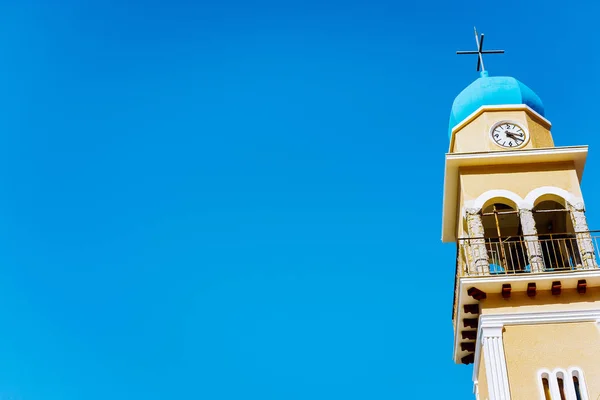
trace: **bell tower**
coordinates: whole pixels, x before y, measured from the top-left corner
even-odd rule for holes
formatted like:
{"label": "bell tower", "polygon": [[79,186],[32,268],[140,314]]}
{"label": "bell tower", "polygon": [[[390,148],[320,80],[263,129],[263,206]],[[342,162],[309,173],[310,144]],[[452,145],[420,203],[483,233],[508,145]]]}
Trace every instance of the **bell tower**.
{"label": "bell tower", "polygon": [[[450,148],[445,158],[445,172],[443,202],[442,241],[456,243],[456,270],[453,311],[454,341],[453,356],[456,363],[472,364],[475,397],[481,400],[597,400],[600,396],[600,273],[597,240],[600,234],[590,230],[586,219],[584,198],[580,186],[588,150],[587,146],[556,147],[542,101],[532,90],[515,78],[489,75],[483,70],[481,76],[463,90],[453,102],[449,125]],[[482,66],[483,35],[477,41],[478,51],[466,53],[478,54]]]}

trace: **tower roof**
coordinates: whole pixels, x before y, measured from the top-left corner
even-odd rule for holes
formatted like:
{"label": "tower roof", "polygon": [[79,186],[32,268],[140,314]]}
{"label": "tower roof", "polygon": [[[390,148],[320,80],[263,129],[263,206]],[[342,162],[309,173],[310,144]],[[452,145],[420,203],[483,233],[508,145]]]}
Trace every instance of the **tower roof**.
{"label": "tower roof", "polygon": [[452,106],[449,123],[449,136],[451,137],[452,129],[470,115],[482,106],[491,105],[510,105],[525,104],[544,117],[544,107],[540,98],[528,87],[513,77],[501,76],[488,76],[487,71],[483,71],[481,76],[464,89],[455,99]]}

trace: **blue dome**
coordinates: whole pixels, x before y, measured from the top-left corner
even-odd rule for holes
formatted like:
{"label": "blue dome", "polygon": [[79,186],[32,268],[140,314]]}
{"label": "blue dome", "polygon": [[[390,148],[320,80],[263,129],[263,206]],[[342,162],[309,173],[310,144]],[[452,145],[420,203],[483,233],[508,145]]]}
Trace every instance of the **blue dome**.
{"label": "blue dome", "polygon": [[464,89],[455,99],[452,106],[449,123],[449,134],[450,138],[452,129],[480,107],[486,105],[506,105],[525,104],[544,117],[544,108],[541,99],[528,87],[515,78],[498,76],[489,77],[485,71],[481,77],[476,80]]}

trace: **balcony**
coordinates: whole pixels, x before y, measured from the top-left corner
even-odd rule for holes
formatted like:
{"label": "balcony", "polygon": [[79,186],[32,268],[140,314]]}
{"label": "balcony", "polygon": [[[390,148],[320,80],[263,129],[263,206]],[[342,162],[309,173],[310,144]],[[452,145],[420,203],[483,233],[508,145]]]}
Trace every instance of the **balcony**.
{"label": "balcony", "polygon": [[597,259],[598,240],[600,239],[600,231],[589,231],[583,232],[566,234],[526,235],[495,238],[466,238],[458,240],[457,277],[500,276],[523,274],[533,274],[578,271],[598,268]]}
{"label": "balcony", "polygon": [[455,291],[452,315],[455,332],[455,342],[454,357],[455,361],[467,364],[473,363],[475,358],[475,343],[478,332],[478,320],[483,306],[480,301],[494,297],[506,300],[517,299],[516,303],[505,303],[514,306],[541,293],[550,293],[554,296],[560,296],[563,291],[572,290],[584,296],[589,289],[600,287],[600,269],[598,265],[598,242],[600,231],[587,231],[574,233],[493,237],[467,238],[459,240],[457,244],[457,265],[455,283]]}

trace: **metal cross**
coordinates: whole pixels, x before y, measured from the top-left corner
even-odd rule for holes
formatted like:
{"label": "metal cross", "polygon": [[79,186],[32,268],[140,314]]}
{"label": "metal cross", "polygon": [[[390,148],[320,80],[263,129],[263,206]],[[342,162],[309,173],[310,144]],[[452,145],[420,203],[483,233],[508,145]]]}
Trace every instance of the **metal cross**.
{"label": "metal cross", "polygon": [[476,28],[474,28],[475,36],[477,47],[477,51],[457,51],[456,54],[478,54],[477,71],[485,71],[483,59],[483,54],[497,54],[504,53],[504,50],[483,50],[484,36],[483,32],[479,40],[478,34]]}

